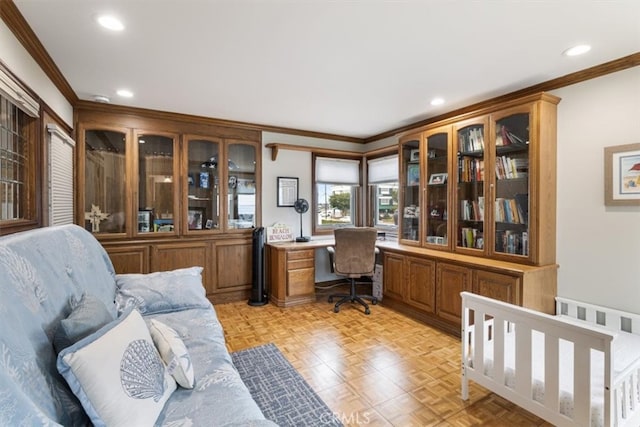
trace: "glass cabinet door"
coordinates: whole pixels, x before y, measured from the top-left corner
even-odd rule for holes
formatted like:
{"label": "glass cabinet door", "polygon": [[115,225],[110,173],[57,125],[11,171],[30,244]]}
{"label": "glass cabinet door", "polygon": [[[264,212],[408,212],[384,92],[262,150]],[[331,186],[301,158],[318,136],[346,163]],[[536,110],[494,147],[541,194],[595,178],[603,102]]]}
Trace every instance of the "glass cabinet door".
{"label": "glass cabinet door", "polygon": [[493,183],[494,189],[494,252],[529,257],[529,163],[530,159],[529,144],[529,129],[530,113],[526,112],[518,112],[501,117],[496,120],[493,128],[495,132],[495,171]]}
{"label": "glass cabinet door", "polygon": [[149,233],[154,232],[161,233],[174,232],[175,199],[176,189],[175,185],[176,177],[174,160],[176,139],[174,136],[157,135],[148,133],[136,133],[134,140],[137,142],[138,152],[138,178],[137,233]]}
{"label": "glass cabinet door", "polygon": [[220,230],[220,200],[221,158],[220,141],[212,138],[187,137],[187,172],[186,192],[187,196],[186,205],[186,219],[183,223],[187,232],[198,232],[202,230]]}
{"label": "glass cabinet door", "polygon": [[485,206],[485,139],[484,134],[486,126],[484,121],[471,121],[457,125],[455,136],[457,147],[457,196],[456,200],[457,206],[456,250],[484,251],[485,247],[484,224],[486,211]]}
{"label": "glass cabinet door", "polygon": [[401,180],[402,184],[400,222],[400,239],[410,243],[419,243],[421,234],[420,222],[421,200],[421,188],[423,188],[420,158],[420,150],[422,134],[415,134],[404,137],[400,140],[401,148]]}
{"label": "glass cabinet door", "polygon": [[228,229],[245,229],[255,227],[256,223],[256,163],[257,149],[256,145],[247,143],[230,143],[228,146],[228,155],[227,180],[228,184],[227,195],[228,200],[227,207],[227,221]]}
{"label": "glass cabinet door", "polygon": [[121,131],[113,130],[85,130],[84,135],[83,159],[84,167],[84,223],[86,228],[94,233],[125,233],[127,228],[126,220],[127,216],[126,205],[126,160],[127,134]]}
{"label": "glass cabinet door", "polygon": [[448,240],[449,186],[450,144],[450,131],[442,129],[425,134],[425,158],[427,175],[425,177],[427,183],[426,206],[426,236],[425,241],[426,245],[448,246]]}

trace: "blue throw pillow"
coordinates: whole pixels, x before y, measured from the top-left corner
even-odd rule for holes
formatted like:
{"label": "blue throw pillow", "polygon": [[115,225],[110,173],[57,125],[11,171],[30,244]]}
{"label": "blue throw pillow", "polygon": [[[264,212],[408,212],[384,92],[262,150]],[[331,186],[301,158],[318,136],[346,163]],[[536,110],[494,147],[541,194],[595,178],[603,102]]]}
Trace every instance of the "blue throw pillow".
{"label": "blue throw pillow", "polygon": [[74,296],[70,300],[71,313],[64,319],[62,319],[54,335],[54,346],[56,351],[59,352],[87,336],[95,332],[115,319],[115,318],[100,299],[88,294],[83,294],[79,301]]}
{"label": "blue throw pillow", "polygon": [[182,269],[144,274],[116,274],[116,304],[119,315],[129,308],[134,307],[142,314],[164,313],[193,308],[207,308],[211,306],[205,294],[205,290],[202,283],[202,267],[191,267]]}

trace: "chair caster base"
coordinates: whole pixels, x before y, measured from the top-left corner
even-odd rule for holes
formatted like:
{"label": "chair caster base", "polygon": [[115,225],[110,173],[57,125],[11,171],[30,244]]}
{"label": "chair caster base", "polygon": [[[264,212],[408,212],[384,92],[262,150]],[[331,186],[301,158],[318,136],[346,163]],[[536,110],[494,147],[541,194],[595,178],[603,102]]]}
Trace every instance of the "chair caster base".
{"label": "chair caster base", "polygon": [[372,305],[377,305],[378,303],[378,302],[377,298],[373,298],[371,301]]}
{"label": "chair caster base", "polygon": [[364,315],[370,315],[370,309],[368,308],[366,308],[364,313],[366,314]]}
{"label": "chair caster base", "polygon": [[336,313],[338,313],[340,309],[339,306],[334,306],[333,311]]}

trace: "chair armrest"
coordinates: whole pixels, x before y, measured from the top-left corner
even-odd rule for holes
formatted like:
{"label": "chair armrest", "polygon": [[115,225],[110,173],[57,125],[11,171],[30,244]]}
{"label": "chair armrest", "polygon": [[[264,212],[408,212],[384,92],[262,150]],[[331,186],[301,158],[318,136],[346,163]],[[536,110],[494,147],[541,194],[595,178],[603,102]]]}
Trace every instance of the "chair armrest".
{"label": "chair armrest", "polygon": [[335,273],[335,267],[334,269],[335,261],[335,249],[333,246],[329,246],[326,248],[329,254],[330,270],[331,273]]}

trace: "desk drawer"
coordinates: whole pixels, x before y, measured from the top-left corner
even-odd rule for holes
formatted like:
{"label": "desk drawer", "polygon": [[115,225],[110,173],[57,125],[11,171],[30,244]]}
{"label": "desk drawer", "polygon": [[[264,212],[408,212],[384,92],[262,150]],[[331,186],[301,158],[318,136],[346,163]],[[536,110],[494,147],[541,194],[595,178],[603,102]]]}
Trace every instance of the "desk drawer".
{"label": "desk drawer", "polygon": [[306,269],[289,270],[287,273],[287,281],[288,285],[287,294],[289,296],[295,296],[312,295],[315,291],[315,268],[304,268]]}
{"label": "desk drawer", "polygon": [[305,268],[313,268],[315,264],[314,259],[312,258],[310,259],[289,260],[287,263],[287,270],[291,271],[292,270],[300,269]]}
{"label": "desk drawer", "polygon": [[291,251],[287,252],[287,260],[289,261],[303,259],[313,259],[315,255],[315,251],[312,249],[306,249],[308,250],[303,250]]}

